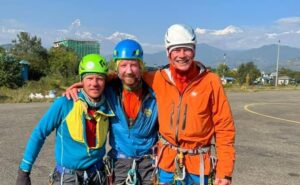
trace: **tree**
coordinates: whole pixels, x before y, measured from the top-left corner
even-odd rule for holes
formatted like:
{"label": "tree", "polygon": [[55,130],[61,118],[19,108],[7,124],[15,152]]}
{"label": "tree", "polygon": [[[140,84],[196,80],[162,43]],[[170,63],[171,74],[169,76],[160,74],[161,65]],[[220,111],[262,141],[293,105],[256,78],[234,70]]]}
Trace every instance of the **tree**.
{"label": "tree", "polygon": [[6,52],[4,48],[2,47],[0,47],[0,55],[7,53]]}
{"label": "tree", "polygon": [[245,64],[241,64],[238,68],[237,73],[237,79],[240,85],[247,83],[247,85],[251,85],[254,80],[258,77],[260,77],[261,73],[259,69],[257,67],[253,62],[249,62]]}
{"label": "tree", "polygon": [[50,70],[51,74],[59,75],[64,78],[68,78],[71,76],[75,76],[77,73],[79,61],[77,54],[71,49],[68,48],[64,46],[60,46],[54,48],[54,47],[49,50],[49,60]]}
{"label": "tree", "polygon": [[230,69],[225,63],[223,64],[219,64],[216,70],[217,74],[221,77],[229,76],[228,75],[230,71]]}
{"label": "tree", "polygon": [[11,88],[17,88],[17,87],[22,85],[23,83],[23,81],[21,71],[21,67],[16,58],[10,55],[9,55],[4,54],[0,55],[0,86],[3,86]]}
{"label": "tree", "polygon": [[292,78],[294,78],[298,83],[300,80],[300,72],[298,71],[294,71],[290,69],[284,68],[280,68],[279,71],[279,76],[288,76]]}
{"label": "tree", "polygon": [[31,37],[29,33],[25,32],[20,32],[17,36],[17,40],[13,40],[12,42],[13,46],[12,49],[12,53],[19,61],[22,60],[26,60],[30,62],[30,66],[29,77],[30,79],[37,80],[41,77],[45,75],[48,71],[47,50],[41,46],[41,39],[35,36]]}

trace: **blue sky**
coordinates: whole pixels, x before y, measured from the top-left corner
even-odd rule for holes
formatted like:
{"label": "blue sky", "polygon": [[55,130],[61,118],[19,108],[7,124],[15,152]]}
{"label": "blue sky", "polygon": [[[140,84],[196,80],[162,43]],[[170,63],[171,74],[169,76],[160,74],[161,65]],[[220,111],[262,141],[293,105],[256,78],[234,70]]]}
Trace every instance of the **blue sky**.
{"label": "blue sky", "polygon": [[144,48],[145,52],[151,53],[165,49],[163,45],[164,33],[170,25],[177,23],[182,23],[190,25],[195,29],[198,37],[198,43],[205,43],[223,49],[246,49],[259,47],[263,45],[276,43],[280,39],[282,44],[300,48],[300,0],[155,0],[147,1],[129,0],[125,1],[117,0],[113,1],[95,0],[19,0],[1,0],[0,13],[0,44],[9,43],[21,31],[26,31],[41,38],[44,46],[47,47],[51,46],[53,42],[65,38],[76,38],[86,40],[98,40],[102,47],[103,53],[109,53],[116,42],[125,38],[130,38],[138,40]]}

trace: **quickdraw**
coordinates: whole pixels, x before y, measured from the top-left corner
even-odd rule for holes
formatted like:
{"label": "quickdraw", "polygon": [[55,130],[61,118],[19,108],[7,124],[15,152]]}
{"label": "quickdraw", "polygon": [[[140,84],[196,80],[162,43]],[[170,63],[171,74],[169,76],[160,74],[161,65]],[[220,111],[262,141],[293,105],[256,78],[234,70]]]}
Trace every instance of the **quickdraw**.
{"label": "quickdraw", "polygon": [[113,161],[110,157],[106,157],[103,162],[104,162],[106,177],[107,175],[107,185],[113,185]]}
{"label": "quickdraw", "polygon": [[178,152],[174,160],[175,164],[175,168],[174,179],[176,181],[180,181],[182,185],[183,183],[184,185],[184,181],[186,174],[185,167],[183,163],[184,154],[182,152]]}
{"label": "quickdraw", "polygon": [[137,181],[136,166],[136,162],[134,158],[131,169],[129,170],[127,176],[126,181],[126,185],[136,185]]}

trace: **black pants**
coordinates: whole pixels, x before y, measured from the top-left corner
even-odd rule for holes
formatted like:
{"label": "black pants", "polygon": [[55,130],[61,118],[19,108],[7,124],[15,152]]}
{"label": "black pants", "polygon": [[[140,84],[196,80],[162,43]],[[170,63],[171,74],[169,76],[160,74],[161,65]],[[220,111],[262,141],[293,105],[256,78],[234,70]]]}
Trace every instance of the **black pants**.
{"label": "black pants", "polygon": [[[144,159],[136,160],[137,184],[135,185],[151,185],[153,184],[152,179],[152,175],[154,168],[152,165],[152,159],[150,158],[146,158],[148,159]],[[133,159],[116,159],[114,163],[114,184],[117,185],[125,185],[128,172],[131,168],[132,167]]]}
{"label": "black pants", "polygon": [[56,171],[52,174],[52,178],[49,180],[52,181],[52,185],[106,185],[106,176],[104,172],[102,171],[94,172],[86,173],[87,176],[85,178],[84,171],[76,171],[73,173],[61,173],[57,171]]}

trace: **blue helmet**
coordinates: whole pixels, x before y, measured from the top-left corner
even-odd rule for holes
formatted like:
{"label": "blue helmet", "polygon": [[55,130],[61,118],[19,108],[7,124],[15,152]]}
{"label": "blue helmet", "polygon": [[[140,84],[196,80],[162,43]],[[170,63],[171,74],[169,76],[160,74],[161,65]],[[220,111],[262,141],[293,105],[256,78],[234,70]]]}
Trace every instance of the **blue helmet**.
{"label": "blue helmet", "polygon": [[116,63],[117,60],[124,59],[136,59],[140,61],[141,62],[143,62],[143,50],[141,46],[137,41],[129,39],[126,39],[121,41],[115,46],[113,54],[113,59]]}

